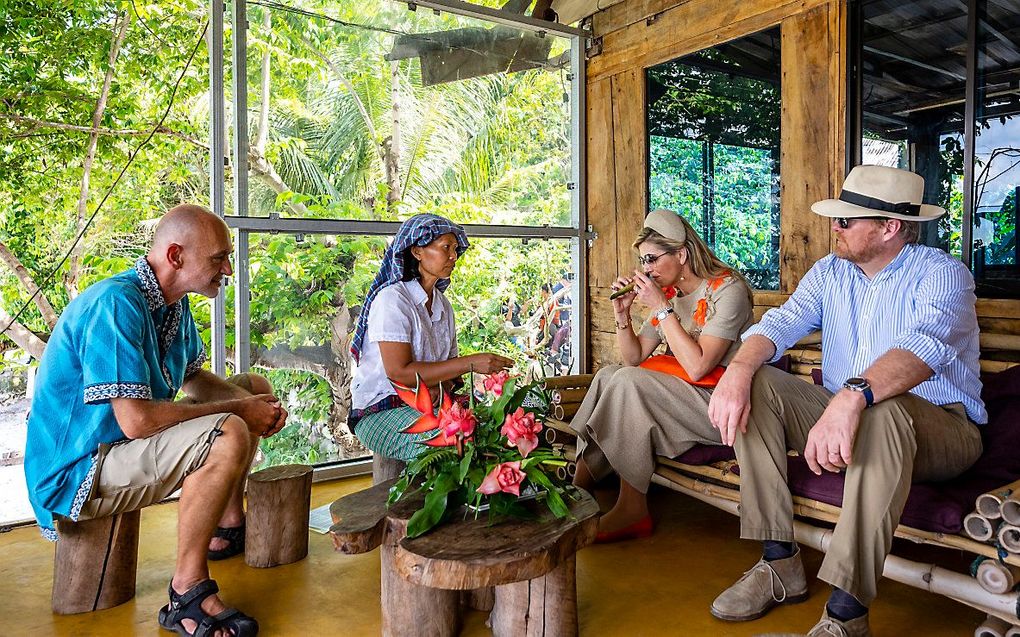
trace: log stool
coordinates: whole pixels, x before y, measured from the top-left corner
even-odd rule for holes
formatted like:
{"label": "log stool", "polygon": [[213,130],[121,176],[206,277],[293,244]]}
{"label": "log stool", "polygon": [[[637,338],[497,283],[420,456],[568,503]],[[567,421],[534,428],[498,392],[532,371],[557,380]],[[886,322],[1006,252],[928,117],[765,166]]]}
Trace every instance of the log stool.
{"label": "log stool", "polygon": [[271,467],[249,475],[247,486],[248,509],[246,517],[245,560],[249,566],[263,568],[287,564],[303,559],[308,554],[308,522],[312,476],[311,466],[294,464]]}
{"label": "log stool", "polygon": [[53,612],[59,614],[75,614],[111,608],[132,599],[135,591],[140,510],[78,523],[63,519],[57,522],[58,539],[55,549],[54,569],[51,604]]}
{"label": "log stool", "polygon": [[336,500],[330,508],[335,523],[330,532],[337,550],[351,555],[381,547],[382,635],[406,637],[438,637],[455,635],[459,630],[461,604],[484,608],[494,603],[489,620],[495,637],[569,637],[578,634],[574,553],[594,540],[597,524],[598,504],[583,490],[579,499],[569,502],[572,517],[558,519],[534,503],[527,504],[537,514],[535,519],[508,519],[490,527],[487,515],[463,519],[459,516],[414,540],[406,537],[407,522],[422,503],[422,494],[411,495],[387,510],[386,499],[391,481]]}
{"label": "log stool", "polygon": [[397,478],[406,466],[406,462],[396,459],[387,457],[374,453],[373,456],[372,466],[373,484],[375,485]]}

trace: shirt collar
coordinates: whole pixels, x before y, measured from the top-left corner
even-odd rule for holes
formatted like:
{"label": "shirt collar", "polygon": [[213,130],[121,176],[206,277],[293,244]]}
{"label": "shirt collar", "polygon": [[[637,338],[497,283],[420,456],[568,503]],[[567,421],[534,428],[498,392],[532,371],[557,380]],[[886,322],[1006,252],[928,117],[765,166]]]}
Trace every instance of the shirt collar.
{"label": "shirt collar", "polygon": [[166,301],[154,272],[144,256],[138,258],[135,264],[135,269],[138,276],[143,293],[146,299],[149,310],[152,312],[167,305]]}
{"label": "shirt collar", "polygon": [[[412,296],[412,300],[418,305],[425,307],[428,300],[427,294],[421,285],[419,280],[415,279],[407,283],[407,287]],[[438,289],[434,288],[433,291],[431,316],[432,320],[438,320],[443,316],[444,312],[443,304],[436,301],[436,297],[439,295]]]}

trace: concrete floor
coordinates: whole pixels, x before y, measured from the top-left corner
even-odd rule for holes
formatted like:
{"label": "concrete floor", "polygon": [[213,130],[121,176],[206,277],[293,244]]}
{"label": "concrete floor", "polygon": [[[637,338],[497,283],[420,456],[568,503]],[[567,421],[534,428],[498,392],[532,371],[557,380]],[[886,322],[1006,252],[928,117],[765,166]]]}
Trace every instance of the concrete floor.
{"label": "concrete floor", "polygon": [[[760,547],[737,539],[737,518],[679,494],[655,489],[652,500],[658,527],[655,536],[645,540],[586,548],[576,559],[581,636],[703,635],[741,636],[776,630],[806,630],[818,619],[828,588],[815,580],[810,601],[796,606],[782,606],[758,621],[736,625],[714,619],[707,610],[713,598],[756,561]],[[380,627],[378,553],[349,556],[334,553],[329,537],[312,533],[309,558],[295,564],[269,569],[251,569],[239,557],[212,565],[212,575],[218,580],[226,601],[256,616],[266,636],[331,635],[379,635]],[[0,636],[162,635],[156,620],[158,608],[166,602],[166,588],[174,561],[176,504],[153,506],[143,512],[136,598],[117,608],[76,616],[54,616],[50,610],[53,547],[39,536],[36,527],[19,528],[0,536]],[[885,580],[871,615],[875,635],[971,635],[984,616],[956,602]],[[366,477],[315,485],[311,504],[314,508],[370,484]],[[473,612],[468,615],[463,635],[487,635],[484,613]],[[807,572],[814,574],[821,560],[820,553],[805,549]],[[911,557],[931,561],[946,556],[933,549]],[[948,555],[949,560],[963,561],[960,555]]]}

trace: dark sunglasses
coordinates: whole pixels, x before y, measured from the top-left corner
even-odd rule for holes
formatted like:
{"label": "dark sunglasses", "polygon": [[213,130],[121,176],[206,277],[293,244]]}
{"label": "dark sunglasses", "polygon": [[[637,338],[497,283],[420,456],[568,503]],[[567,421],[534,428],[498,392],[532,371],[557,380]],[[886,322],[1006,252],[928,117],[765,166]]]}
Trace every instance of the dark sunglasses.
{"label": "dark sunglasses", "polygon": [[661,257],[672,253],[667,251],[656,255],[644,255],[640,256],[638,260],[640,264],[644,266],[648,266],[653,264]]}
{"label": "dark sunglasses", "polygon": [[852,221],[859,220],[869,219],[870,220],[886,220],[886,217],[872,216],[868,216],[864,217],[857,217],[851,218],[839,217],[835,218],[836,222],[841,229],[846,229],[850,226]]}

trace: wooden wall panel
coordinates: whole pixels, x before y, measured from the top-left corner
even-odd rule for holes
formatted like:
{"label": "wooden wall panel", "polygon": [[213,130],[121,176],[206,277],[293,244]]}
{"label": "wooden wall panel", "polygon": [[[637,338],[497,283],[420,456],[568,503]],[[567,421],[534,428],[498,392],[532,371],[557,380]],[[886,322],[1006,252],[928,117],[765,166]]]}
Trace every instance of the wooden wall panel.
{"label": "wooden wall panel", "polygon": [[614,151],[617,201],[616,208],[617,274],[630,273],[637,265],[635,253],[632,247],[633,240],[642,228],[647,206],[647,168],[645,96],[645,77],[643,69],[633,69],[612,77]]}
{"label": "wooden wall panel", "polygon": [[830,232],[828,219],[810,212],[811,203],[833,196],[832,169],[834,111],[837,107],[829,76],[832,39],[829,32],[830,25],[829,6],[823,6],[784,20],[781,27],[782,53],[781,181],[780,291],[788,293],[794,290],[803,275],[815,261],[829,253]]}
{"label": "wooden wall panel", "polygon": [[617,197],[614,144],[613,95],[611,78],[589,82],[587,88],[587,192],[588,222],[598,235],[588,252],[589,286],[607,287],[616,279],[618,258],[616,248],[617,225],[616,221]]}

